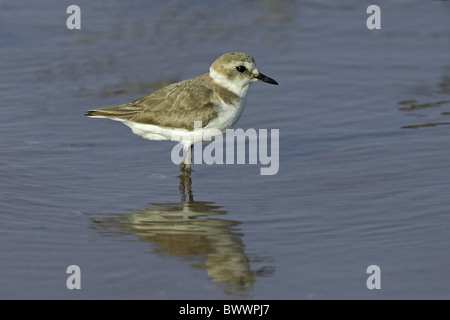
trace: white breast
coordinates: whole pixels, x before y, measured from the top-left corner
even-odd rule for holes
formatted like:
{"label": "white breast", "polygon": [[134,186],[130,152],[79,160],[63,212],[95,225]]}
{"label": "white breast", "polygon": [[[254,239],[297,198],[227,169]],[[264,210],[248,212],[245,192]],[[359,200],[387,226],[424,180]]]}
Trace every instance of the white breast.
{"label": "white breast", "polygon": [[243,112],[245,105],[246,101],[246,97],[243,97],[239,103],[231,106],[227,104],[223,103],[220,106],[220,110],[219,110],[217,118],[209,122],[205,129],[214,128],[220,130],[223,134],[226,129],[232,128],[235,124],[240,118]]}

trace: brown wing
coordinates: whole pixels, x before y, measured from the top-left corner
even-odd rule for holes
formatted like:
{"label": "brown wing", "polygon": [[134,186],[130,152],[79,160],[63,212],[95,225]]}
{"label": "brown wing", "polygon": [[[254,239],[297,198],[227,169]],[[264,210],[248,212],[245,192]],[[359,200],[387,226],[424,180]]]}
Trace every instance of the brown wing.
{"label": "brown wing", "polygon": [[218,108],[218,102],[214,95],[213,90],[207,86],[209,75],[205,75],[170,85],[152,93],[142,98],[127,104],[97,109],[90,111],[84,115],[88,116],[109,118],[117,120],[127,120],[142,123],[174,128],[182,128],[192,130],[194,127],[194,121],[201,121],[203,127],[213,118],[217,116]]}

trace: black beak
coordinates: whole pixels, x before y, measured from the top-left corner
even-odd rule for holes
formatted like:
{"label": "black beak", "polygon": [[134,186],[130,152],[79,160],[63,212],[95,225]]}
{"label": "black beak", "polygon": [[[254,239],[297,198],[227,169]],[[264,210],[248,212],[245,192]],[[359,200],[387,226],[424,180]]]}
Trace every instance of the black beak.
{"label": "black beak", "polygon": [[278,85],[278,83],[273,79],[261,73],[259,73],[258,76],[256,76],[257,79],[264,82],[275,85]]}

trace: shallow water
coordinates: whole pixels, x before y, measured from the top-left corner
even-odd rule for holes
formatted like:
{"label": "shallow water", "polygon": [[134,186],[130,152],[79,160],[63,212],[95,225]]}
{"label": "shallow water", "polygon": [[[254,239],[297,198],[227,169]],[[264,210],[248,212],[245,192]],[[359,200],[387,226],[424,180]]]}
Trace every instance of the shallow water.
{"label": "shallow water", "polygon": [[[220,3],[168,1],[150,5],[143,1],[77,1],[82,13],[81,30],[66,29],[68,3],[50,0],[43,3],[0,1],[0,91],[2,96],[0,136],[0,217],[0,298],[118,299],[450,299],[448,268],[450,261],[450,170],[449,165],[450,103],[450,4],[446,1],[399,1],[381,4],[381,30],[367,30],[366,23],[368,2],[343,1],[332,5],[325,1],[225,1]],[[146,141],[132,134],[127,127],[112,121],[82,117],[85,110],[132,101],[165,84],[204,74],[217,56],[230,51],[244,51],[254,56],[260,71],[277,80],[281,85],[253,84],[249,92],[246,109],[237,128],[280,129],[280,161],[277,175],[260,176],[261,165],[196,165],[189,181],[178,176],[178,168],[170,161],[171,142]],[[67,290],[67,266],[78,265],[81,270],[81,290]],[[381,290],[368,290],[366,268],[377,264],[381,271]]]}

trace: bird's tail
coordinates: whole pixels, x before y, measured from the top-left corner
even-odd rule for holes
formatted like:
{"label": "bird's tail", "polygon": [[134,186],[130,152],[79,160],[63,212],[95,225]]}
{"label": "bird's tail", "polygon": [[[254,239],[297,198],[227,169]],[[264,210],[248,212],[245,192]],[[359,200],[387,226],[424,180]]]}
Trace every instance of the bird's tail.
{"label": "bird's tail", "polygon": [[90,110],[85,113],[84,116],[90,117],[109,118],[114,119],[112,118],[117,118],[126,119],[136,113],[136,108],[131,108],[128,103],[124,105],[119,105],[115,106],[96,109]]}

